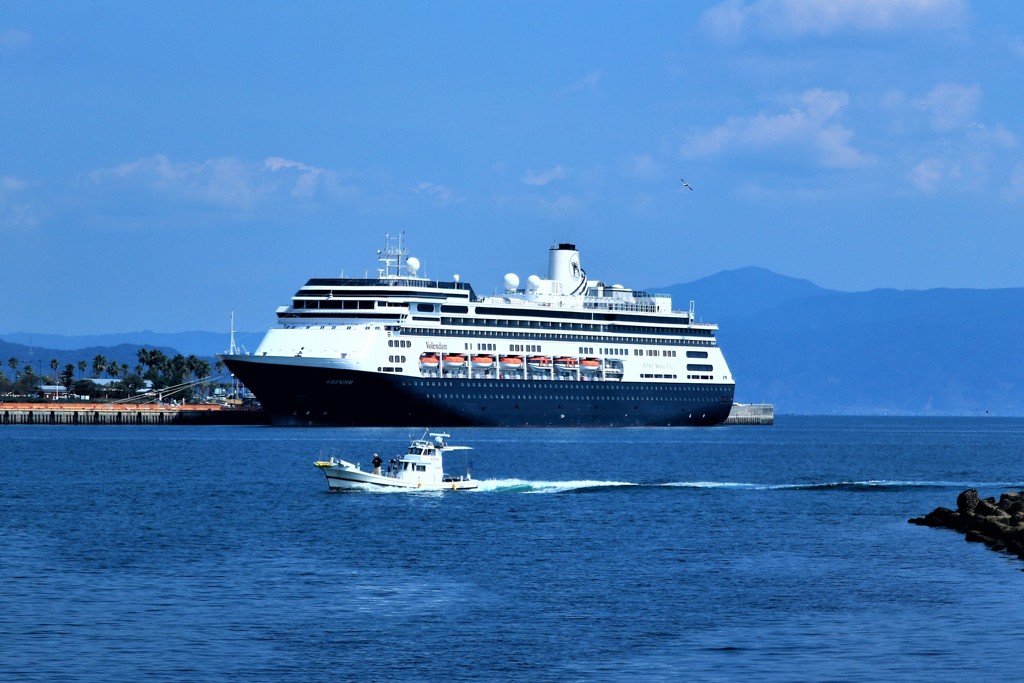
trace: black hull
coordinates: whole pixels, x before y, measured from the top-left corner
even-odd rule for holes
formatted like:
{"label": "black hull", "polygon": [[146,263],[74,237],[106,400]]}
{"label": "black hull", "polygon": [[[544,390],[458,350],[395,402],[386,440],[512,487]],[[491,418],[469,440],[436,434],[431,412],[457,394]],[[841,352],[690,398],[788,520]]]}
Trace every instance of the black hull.
{"label": "black hull", "polygon": [[638,382],[430,378],[325,368],[311,365],[285,365],[229,355],[223,359],[229,370],[253,392],[275,425],[374,426],[495,426],[506,427],[709,426],[721,423],[728,417],[733,401],[733,384],[709,385]]}

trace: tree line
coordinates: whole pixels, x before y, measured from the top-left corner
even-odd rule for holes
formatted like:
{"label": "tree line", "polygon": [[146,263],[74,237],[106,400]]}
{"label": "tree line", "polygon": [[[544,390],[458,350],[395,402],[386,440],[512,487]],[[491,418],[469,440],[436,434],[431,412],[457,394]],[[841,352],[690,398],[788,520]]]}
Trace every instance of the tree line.
{"label": "tree line", "polygon": [[[143,347],[137,350],[137,364],[133,367],[115,360],[109,360],[102,354],[96,356],[90,361],[80,360],[75,363],[68,363],[61,369],[59,360],[51,358],[49,365],[52,374],[41,374],[33,369],[32,364],[14,357],[8,359],[6,364],[11,376],[0,372],[0,394],[37,396],[43,385],[58,385],[71,394],[82,396],[105,396],[109,398],[130,398],[146,387],[159,394],[166,390],[173,390],[175,399],[187,399],[208,392],[210,387],[204,380],[211,377],[211,370],[215,369],[218,376],[224,373],[224,365],[218,360],[213,366],[206,360],[193,355],[185,356],[181,354],[169,357],[158,349],[149,350]],[[103,378],[104,374],[117,382],[100,384],[92,380]],[[92,378],[85,378],[85,372],[92,369]]]}

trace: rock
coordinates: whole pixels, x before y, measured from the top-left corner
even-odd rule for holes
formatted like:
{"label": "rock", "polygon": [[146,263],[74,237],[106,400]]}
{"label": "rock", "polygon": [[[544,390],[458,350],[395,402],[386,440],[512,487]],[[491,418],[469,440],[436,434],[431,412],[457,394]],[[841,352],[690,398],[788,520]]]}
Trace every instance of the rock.
{"label": "rock", "polygon": [[956,512],[941,506],[921,518],[914,518],[907,521],[919,525],[952,529],[965,534],[965,541],[980,542],[995,550],[1009,552],[1024,560],[1024,491],[1003,493],[997,502],[994,497],[980,498],[976,489],[968,489],[958,495]]}
{"label": "rock", "polygon": [[1017,514],[1024,512],[1024,499],[1020,494],[1008,493],[1001,494],[998,504],[999,508],[1011,516]]}
{"label": "rock", "polygon": [[986,517],[998,517],[1007,516],[995,503],[994,499],[983,499],[978,502],[974,510],[974,515]]}
{"label": "rock", "polygon": [[977,490],[975,489],[969,489],[962,492],[957,499],[957,508],[959,512],[967,514],[972,514],[980,501]]}
{"label": "rock", "polygon": [[909,520],[912,523],[924,526],[947,528],[956,528],[960,514],[944,507],[939,507],[929,513],[923,518],[916,518]]}

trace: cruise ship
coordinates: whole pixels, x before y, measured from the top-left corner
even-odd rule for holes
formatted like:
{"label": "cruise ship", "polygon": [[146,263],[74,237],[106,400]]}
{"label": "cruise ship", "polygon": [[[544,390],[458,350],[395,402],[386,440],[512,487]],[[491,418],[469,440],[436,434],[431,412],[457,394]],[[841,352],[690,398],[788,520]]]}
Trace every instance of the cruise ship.
{"label": "cruise ship", "polygon": [[492,295],[482,296],[455,275],[448,281],[422,277],[420,260],[409,256],[402,236],[385,235],[385,249],[378,251],[378,277],[310,279],[277,313],[277,321],[252,354],[233,351],[220,356],[231,372],[257,397],[273,423],[284,425],[383,426],[686,426],[719,424],[729,416],[736,385],[716,340],[717,325],[696,321],[692,302],[687,310],[674,310],[669,295],[645,293],[587,278],[576,245],[564,243],[549,248],[546,278],[530,274],[523,287],[517,274],[508,273]]}

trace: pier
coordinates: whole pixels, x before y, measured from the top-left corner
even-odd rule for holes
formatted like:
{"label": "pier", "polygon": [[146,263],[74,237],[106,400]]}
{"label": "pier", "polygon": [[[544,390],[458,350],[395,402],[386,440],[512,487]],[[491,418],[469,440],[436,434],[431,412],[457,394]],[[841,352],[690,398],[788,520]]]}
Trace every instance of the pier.
{"label": "pier", "polygon": [[774,408],[773,404],[734,404],[728,417],[723,424],[728,425],[774,425]]}
{"label": "pier", "polygon": [[263,424],[268,421],[260,411],[233,409],[215,405],[185,405],[177,406],[146,404],[62,404],[40,403],[0,403],[0,424],[12,424],[157,425],[190,424],[195,425],[234,424]]}

